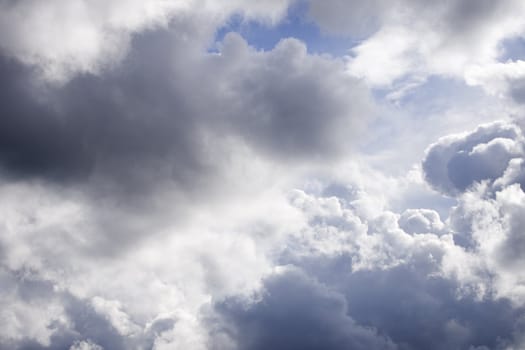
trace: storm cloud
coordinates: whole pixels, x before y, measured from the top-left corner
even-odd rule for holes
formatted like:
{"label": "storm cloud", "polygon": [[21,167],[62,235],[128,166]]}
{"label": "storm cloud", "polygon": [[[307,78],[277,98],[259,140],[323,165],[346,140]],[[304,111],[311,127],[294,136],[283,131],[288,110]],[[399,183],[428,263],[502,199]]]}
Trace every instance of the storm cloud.
{"label": "storm cloud", "polygon": [[[349,142],[372,112],[369,94],[359,82],[342,74],[344,67],[338,60],[307,54],[304,44],[294,39],[282,40],[273,51],[257,52],[235,33],[226,37],[218,54],[205,54],[179,39],[176,32],[152,32],[138,36],[126,62],[121,67],[103,76],[87,75],[76,77],[65,85],[50,91],[39,85],[31,84],[31,70],[12,60],[3,58],[4,79],[3,132],[2,162],[7,172],[19,177],[40,177],[59,180],[81,178],[99,175],[113,177],[127,171],[126,180],[132,180],[143,171],[161,174],[183,183],[204,177],[211,171],[219,171],[223,164],[218,153],[232,153],[231,147],[248,147],[274,158],[289,160],[303,159],[307,156],[334,157],[348,150]],[[222,139],[233,139],[230,145]]]}

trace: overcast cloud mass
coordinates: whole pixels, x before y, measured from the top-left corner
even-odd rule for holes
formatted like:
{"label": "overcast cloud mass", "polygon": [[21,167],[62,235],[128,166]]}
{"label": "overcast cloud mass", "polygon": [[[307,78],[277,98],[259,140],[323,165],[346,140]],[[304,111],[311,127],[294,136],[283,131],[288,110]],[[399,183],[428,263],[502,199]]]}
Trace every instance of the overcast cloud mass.
{"label": "overcast cloud mass", "polygon": [[0,349],[113,350],[123,349],[248,350],[270,349],[325,350],[525,350],[525,88],[525,1],[454,0],[433,2],[420,0],[140,0],[0,0]]}

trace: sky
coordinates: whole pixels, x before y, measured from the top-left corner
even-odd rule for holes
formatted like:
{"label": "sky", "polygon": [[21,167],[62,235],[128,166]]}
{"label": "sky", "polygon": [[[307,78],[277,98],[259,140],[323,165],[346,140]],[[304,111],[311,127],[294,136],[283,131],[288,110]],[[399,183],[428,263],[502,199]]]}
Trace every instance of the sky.
{"label": "sky", "polygon": [[281,350],[525,350],[525,2],[519,0],[259,0],[0,0],[0,349],[130,350]]}

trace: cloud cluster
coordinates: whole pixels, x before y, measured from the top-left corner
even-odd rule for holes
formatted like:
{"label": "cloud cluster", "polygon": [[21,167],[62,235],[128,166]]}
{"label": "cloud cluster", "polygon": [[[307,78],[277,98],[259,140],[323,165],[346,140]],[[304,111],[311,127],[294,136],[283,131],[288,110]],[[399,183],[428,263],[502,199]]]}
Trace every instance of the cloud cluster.
{"label": "cloud cluster", "polygon": [[[394,343],[376,333],[373,329],[361,326],[349,317],[346,302],[343,296],[330,290],[325,286],[313,280],[299,271],[287,271],[265,280],[265,295],[261,301],[247,308],[238,300],[226,300],[217,306],[218,311],[226,321],[218,331],[227,333],[236,339],[236,348],[243,349],[265,349],[269,347],[277,349],[321,349],[395,349]],[[225,348],[220,345],[216,348]]]}
{"label": "cloud cluster", "polygon": [[[82,350],[121,349],[415,349],[516,350],[525,347],[525,219],[525,149],[522,122],[509,120],[480,125],[472,131],[442,137],[428,147],[421,164],[400,175],[373,167],[373,152],[352,153],[360,139],[378,135],[366,121],[386,111],[382,91],[369,88],[390,86],[406,78],[415,90],[429,74],[467,79],[457,90],[481,86],[487,94],[509,96],[521,102],[521,61],[498,63],[501,40],[523,33],[523,5],[518,1],[450,1],[430,4],[418,0],[374,1],[307,1],[307,16],[326,34],[358,39],[351,58],[309,53],[308,42],[283,37],[272,50],[260,50],[236,32],[214,37],[232,16],[271,27],[286,18],[291,1],[60,1],[0,1],[0,266],[0,347],[12,349],[59,349]],[[402,119],[410,135],[418,132],[410,119]]]}
{"label": "cloud cluster", "polygon": [[[123,349],[128,348],[207,348],[207,333],[198,311],[213,299],[256,289],[262,277],[272,270],[270,255],[283,232],[294,231],[296,210],[288,204],[284,195],[273,188],[309,164],[312,156],[321,164],[341,157],[372,110],[369,93],[359,81],[345,74],[342,59],[307,54],[306,46],[296,39],[285,39],[267,53],[252,48],[237,34],[226,35],[216,53],[205,50],[218,22],[208,12],[174,16],[167,27],[129,35],[151,20],[140,16],[141,23],[113,28],[108,4],[88,8],[100,14],[85,24],[95,32],[123,36],[125,57],[96,51],[86,56],[81,46],[72,45],[76,52],[68,52],[68,43],[81,40],[64,27],[64,51],[41,47],[22,28],[12,31],[18,45],[26,45],[39,54],[26,56],[12,47],[4,47],[0,65],[2,71],[0,161],[2,175],[1,232],[2,309],[0,317],[7,326],[1,333],[0,343],[11,348]],[[262,16],[275,19],[282,13],[284,4],[246,6],[243,1],[227,11],[217,7],[216,15],[224,19],[225,13],[242,12],[247,19]],[[4,4],[11,16],[27,7],[27,26],[34,26],[40,5],[27,3]],[[41,33],[43,40],[65,20],[77,21],[55,12],[73,9],[58,5],[45,8],[59,19]],[[63,84],[50,86],[35,78],[34,68],[43,69],[46,79],[60,78]],[[101,71],[96,62],[115,58],[122,61],[114,68]],[[108,39],[92,43],[114,47]],[[138,5],[127,10],[141,12],[143,7]],[[3,40],[15,40],[6,35]]]}
{"label": "cloud cluster", "polygon": [[[498,180],[508,185],[513,181],[518,180],[519,175],[512,171],[523,156],[524,148],[522,132],[520,126],[510,123],[496,123],[479,126],[476,130],[470,133],[444,137],[427,149],[426,156],[423,162],[423,168],[426,179],[432,186],[446,194],[453,195],[463,192],[478,183],[484,180],[493,182]],[[504,179],[499,178],[506,174]]]}
{"label": "cloud cluster", "polygon": [[[509,211],[519,212],[518,203],[505,203],[501,195],[493,202],[483,200],[472,192],[465,194],[446,222],[442,222],[438,214],[432,210],[410,209],[400,214],[381,209],[365,214],[359,210],[360,195],[330,196],[299,191],[293,195],[292,203],[304,212],[306,223],[300,231],[290,235],[279,259],[280,269],[264,280],[263,289],[251,297],[231,297],[217,303],[215,309],[220,324],[213,329],[212,338],[220,349],[233,341],[235,349],[258,349],[270,344],[277,348],[319,348],[338,349],[352,348],[395,349],[448,349],[507,349],[520,348],[524,313],[521,287],[523,276],[515,270],[521,263],[514,259],[525,254],[516,243],[523,235],[517,217],[509,217]],[[468,246],[460,243],[458,236],[465,232],[454,231],[460,223],[476,230],[469,232],[477,244]],[[505,257],[514,263],[514,271],[492,259]],[[497,246],[515,249],[513,253],[491,250]],[[345,325],[344,332],[331,323],[335,320]],[[504,192],[521,191],[518,187],[510,186]]]}
{"label": "cloud cluster", "polygon": [[[6,170],[17,176],[34,176],[63,179],[125,171],[130,182],[144,167],[135,170],[137,163],[146,165],[152,172],[163,173],[181,182],[194,181],[210,169],[218,169],[225,165],[218,153],[231,153],[246,146],[258,153],[302,160],[306,155],[330,158],[347,151],[349,142],[372,111],[367,91],[354,79],[343,75],[343,62],[333,59],[308,55],[303,44],[295,39],[284,40],[270,52],[258,52],[251,48],[236,33],[226,37],[218,54],[203,54],[175,33],[155,32],[137,38],[128,62],[120,68],[101,77],[87,76],[76,78],[62,88],[44,91],[31,85],[31,74],[22,66],[5,58],[1,62],[3,74],[3,107],[1,160]],[[206,87],[199,83],[206,80]],[[25,142],[29,136],[33,142]]]}
{"label": "cloud cluster", "polygon": [[[321,341],[329,349],[357,348],[434,349],[519,349],[522,345],[525,295],[522,286],[525,277],[520,270],[525,254],[522,215],[525,209],[525,193],[521,187],[522,139],[520,127],[513,123],[497,122],[491,125],[484,125],[469,133],[445,137],[429,148],[423,167],[430,184],[447,194],[457,196],[457,205],[452,208],[449,217],[444,223],[437,212],[429,209],[409,209],[400,214],[375,206],[375,210],[362,210],[363,195],[369,201],[370,193],[359,191],[340,191],[336,194],[295,192],[290,202],[304,212],[306,224],[301,231],[291,235],[279,260],[283,270],[266,279],[263,290],[247,301],[245,297],[231,298],[217,304],[216,310],[224,322],[217,332],[223,337],[235,338],[239,348],[258,349],[269,343],[278,348],[316,348],[316,341]],[[354,343],[345,342],[343,335],[332,334],[337,328],[324,329],[325,318],[337,319],[342,311],[348,318],[347,333],[363,327],[370,332],[368,341],[357,335],[352,336]],[[332,294],[334,309],[323,307],[322,311],[315,308],[324,301],[310,301],[307,306],[294,308],[308,294],[321,292]],[[459,185],[448,177],[439,176],[460,171],[465,180]],[[474,160],[452,161],[456,155],[477,153]],[[495,172],[483,171],[489,159],[498,167]],[[507,153],[491,151],[492,146],[499,150],[513,150],[512,157]],[[506,140],[517,143],[510,147],[502,147]],[[277,300],[288,300],[284,305],[276,304]],[[280,326],[274,327],[281,324],[292,324],[287,328]],[[326,342],[325,337],[338,341]]]}

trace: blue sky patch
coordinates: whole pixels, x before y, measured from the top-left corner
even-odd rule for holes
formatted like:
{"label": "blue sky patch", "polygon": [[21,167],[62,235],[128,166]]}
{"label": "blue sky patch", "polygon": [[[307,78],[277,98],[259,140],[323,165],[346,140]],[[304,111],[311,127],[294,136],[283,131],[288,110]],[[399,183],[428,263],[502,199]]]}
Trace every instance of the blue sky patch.
{"label": "blue sky patch", "polygon": [[308,52],[314,54],[329,54],[333,56],[341,56],[349,54],[349,50],[357,43],[345,37],[330,35],[322,32],[318,26],[308,18],[308,9],[306,4],[299,3],[289,8],[286,18],[275,26],[270,25],[254,21],[245,21],[241,15],[237,14],[233,15],[227,22],[227,24],[217,30],[215,42],[221,42],[225,35],[230,32],[237,32],[252,46],[261,50],[272,50],[281,39],[292,37],[301,40],[307,45]]}

